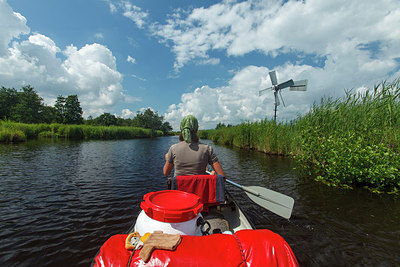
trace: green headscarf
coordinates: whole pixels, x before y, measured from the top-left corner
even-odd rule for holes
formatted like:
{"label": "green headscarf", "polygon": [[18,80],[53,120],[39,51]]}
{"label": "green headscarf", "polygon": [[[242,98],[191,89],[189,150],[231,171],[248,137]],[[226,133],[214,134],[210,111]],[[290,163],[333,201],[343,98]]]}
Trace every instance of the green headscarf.
{"label": "green headscarf", "polygon": [[182,119],[180,126],[180,131],[181,129],[182,136],[185,142],[190,143],[192,142],[192,138],[196,133],[198,129],[198,120],[192,115],[188,115]]}

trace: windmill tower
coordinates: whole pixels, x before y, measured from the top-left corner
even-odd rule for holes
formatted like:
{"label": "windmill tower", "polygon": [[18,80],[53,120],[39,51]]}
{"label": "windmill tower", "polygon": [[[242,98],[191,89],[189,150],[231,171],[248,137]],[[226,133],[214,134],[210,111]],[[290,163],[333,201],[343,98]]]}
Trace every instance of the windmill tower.
{"label": "windmill tower", "polygon": [[279,95],[281,99],[284,106],[285,106],[282,95],[281,94],[281,90],[285,88],[290,87],[290,91],[306,91],[307,87],[307,80],[304,80],[294,81],[291,79],[285,82],[278,84],[276,73],[276,71],[273,71],[269,72],[270,80],[271,78],[272,87],[266,88],[259,91],[259,96],[263,95],[264,94],[268,92],[266,91],[272,90],[274,93],[274,101],[275,99],[274,108],[274,121],[276,121],[276,118],[277,108],[280,104],[279,97]]}

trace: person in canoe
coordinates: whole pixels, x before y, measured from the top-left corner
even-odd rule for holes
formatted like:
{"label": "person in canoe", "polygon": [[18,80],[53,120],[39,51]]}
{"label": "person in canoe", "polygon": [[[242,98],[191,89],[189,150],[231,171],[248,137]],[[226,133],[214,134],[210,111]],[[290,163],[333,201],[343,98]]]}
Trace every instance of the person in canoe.
{"label": "person in canoe", "polygon": [[174,176],[191,175],[201,175],[206,174],[208,163],[213,169],[212,174],[218,174],[225,177],[226,175],[218,159],[211,146],[200,142],[197,134],[198,128],[198,120],[192,115],[188,115],[182,119],[180,126],[181,132],[179,136],[179,143],[172,145],[165,157],[166,162],[163,168],[163,172],[165,176],[168,176],[174,167],[175,171]]}

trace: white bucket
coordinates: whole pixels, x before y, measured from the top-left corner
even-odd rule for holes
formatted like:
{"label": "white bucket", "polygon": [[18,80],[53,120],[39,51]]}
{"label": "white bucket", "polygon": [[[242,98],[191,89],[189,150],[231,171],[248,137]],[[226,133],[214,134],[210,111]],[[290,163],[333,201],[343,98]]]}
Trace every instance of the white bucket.
{"label": "white bucket", "polygon": [[146,233],[152,233],[155,231],[163,231],[163,233],[171,234],[190,235],[195,235],[200,236],[202,235],[201,231],[200,226],[197,226],[197,219],[202,215],[198,215],[194,218],[190,220],[185,222],[173,223],[161,222],[153,219],[146,215],[146,213],[142,210],[139,214],[135,226],[135,231],[139,233],[142,237]]}
{"label": "white bucket", "polygon": [[203,208],[203,204],[200,202],[200,198],[196,195],[181,191],[175,190],[163,190],[165,191],[151,192],[145,195],[144,196],[141,205],[142,210],[137,219],[134,229],[137,232],[142,236],[146,233],[152,233],[155,231],[162,231],[168,234],[195,235],[201,236],[201,225],[198,224],[199,217],[202,222],[202,217],[200,213]]}

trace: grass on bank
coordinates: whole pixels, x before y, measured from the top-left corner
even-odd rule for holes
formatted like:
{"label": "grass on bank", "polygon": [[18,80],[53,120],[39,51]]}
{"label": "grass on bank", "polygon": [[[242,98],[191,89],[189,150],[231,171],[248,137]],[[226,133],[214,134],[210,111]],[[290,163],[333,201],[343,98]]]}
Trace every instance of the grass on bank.
{"label": "grass on bank", "polygon": [[307,114],[287,123],[278,123],[266,120],[259,122],[247,122],[237,126],[221,128],[217,130],[200,131],[200,137],[210,139],[218,144],[231,145],[242,148],[258,150],[266,153],[293,156],[297,162],[298,168],[317,180],[335,186],[351,187],[356,186],[365,186],[376,192],[386,192],[399,193],[400,181],[400,79],[390,84],[382,83],[374,88],[372,92],[360,93],[347,92],[345,97],[336,99],[328,98],[322,99],[320,104],[315,104]]}
{"label": "grass on bank", "polygon": [[137,127],[103,126],[79,125],[47,124],[29,124],[6,121],[0,121],[0,142],[22,142],[28,139],[49,138],[76,139],[100,139],[104,140],[113,139],[120,139],[143,138],[154,137],[163,135],[162,131],[154,131],[150,129],[146,129]]}

